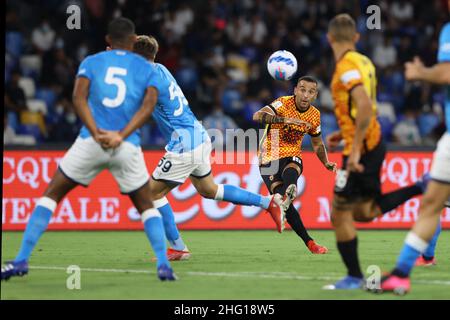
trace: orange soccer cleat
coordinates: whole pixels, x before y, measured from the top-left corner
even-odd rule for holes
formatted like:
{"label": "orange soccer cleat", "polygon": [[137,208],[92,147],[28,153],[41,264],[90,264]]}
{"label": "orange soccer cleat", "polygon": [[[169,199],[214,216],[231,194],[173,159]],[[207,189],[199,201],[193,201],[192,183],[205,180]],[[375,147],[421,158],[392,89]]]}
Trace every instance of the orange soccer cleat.
{"label": "orange soccer cleat", "polygon": [[431,266],[436,265],[436,259],[434,257],[430,260],[425,260],[423,256],[422,255],[416,260],[415,265],[416,266],[422,266],[427,267]]}
{"label": "orange soccer cleat", "polygon": [[170,261],[187,260],[191,257],[191,253],[187,250],[177,250],[170,248],[168,248],[167,251],[168,260]]}
{"label": "orange soccer cleat", "polygon": [[325,254],[329,251],[328,250],[325,246],[322,246],[316,243],[315,242],[314,240],[310,240],[309,242],[308,240],[307,246],[311,253],[316,254]]}
{"label": "orange soccer cleat", "polygon": [[280,194],[276,194],[274,195],[273,195],[268,208],[267,210],[270,214],[272,218],[275,222],[277,227],[277,232],[282,233],[285,227],[285,211],[283,210],[282,203],[282,198]]}

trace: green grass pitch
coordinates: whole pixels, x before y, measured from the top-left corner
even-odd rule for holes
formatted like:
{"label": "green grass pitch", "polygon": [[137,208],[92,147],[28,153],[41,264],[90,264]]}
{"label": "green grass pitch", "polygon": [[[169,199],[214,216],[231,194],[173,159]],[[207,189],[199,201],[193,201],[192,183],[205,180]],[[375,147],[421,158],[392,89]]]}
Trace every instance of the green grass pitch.
{"label": "green grass pitch", "polygon": [[[391,294],[376,295],[362,291],[322,291],[322,286],[333,282],[344,274],[344,268],[336,248],[333,231],[311,231],[312,235],[318,242],[327,246],[331,251],[325,255],[312,255],[291,230],[280,235],[273,231],[183,231],[182,235],[194,255],[189,261],[172,262],[173,267],[181,280],[171,283],[161,282],[157,279],[155,263],[151,261],[152,254],[143,231],[128,232],[47,232],[36,247],[30,262],[32,268],[26,277],[12,279],[1,283],[1,299],[201,299],[229,299],[233,300],[250,299],[450,299],[450,231],[443,231],[437,247],[437,266],[426,268],[415,268],[413,275],[413,288],[411,293],[403,297],[398,297]],[[359,231],[360,260],[365,271],[369,265],[378,265],[384,272],[392,269],[407,231]],[[22,232],[2,232],[2,261],[13,258],[19,247],[22,236]],[[78,265],[81,269],[81,290],[68,290],[66,284],[69,275],[66,268],[70,265]]]}

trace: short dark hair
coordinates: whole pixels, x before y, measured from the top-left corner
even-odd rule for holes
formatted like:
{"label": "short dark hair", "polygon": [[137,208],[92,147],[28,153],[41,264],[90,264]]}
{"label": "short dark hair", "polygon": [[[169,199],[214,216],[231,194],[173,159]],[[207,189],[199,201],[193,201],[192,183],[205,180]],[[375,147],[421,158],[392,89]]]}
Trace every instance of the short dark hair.
{"label": "short dark hair", "polygon": [[120,18],[116,18],[109,23],[108,28],[108,36],[110,37],[111,41],[118,42],[122,42],[127,40],[131,35],[135,34],[135,26],[133,22],[129,19],[122,17],[118,17]]}
{"label": "short dark hair", "polygon": [[151,59],[154,60],[158,51],[159,47],[159,45],[156,39],[152,36],[142,35],[137,36],[137,40],[134,44],[133,52],[134,50],[134,52],[143,56],[147,59]]}
{"label": "short dark hair", "polygon": [[307,76],[303,76],[298,79],[297,84],[299,84],[301,80],[302,81],[307,81],[305,82],[316,83],[314,84],[318,85],[318,80],[312,76],[305,75]]}

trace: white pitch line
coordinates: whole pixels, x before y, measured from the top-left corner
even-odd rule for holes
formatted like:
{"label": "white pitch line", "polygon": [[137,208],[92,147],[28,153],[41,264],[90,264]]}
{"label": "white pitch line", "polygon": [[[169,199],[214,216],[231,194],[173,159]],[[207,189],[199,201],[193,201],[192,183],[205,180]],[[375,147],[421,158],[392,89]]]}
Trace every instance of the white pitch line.
{"label": "white pitch line", "polygon": [[[309,276],[303,276],[295,273],[283,272],[213,272],[191,271],[185,272],[176,272],[179,274],[183,274],[193,276],[229,277],[247,277],[262,278],[277,279],[284,278],[282,279],[304,280],[308,281],[315,280],[319,280],[330,281],[339,279],[340,277]],[[148,274],[156,274],[156,272],[148,270],[122,269],[113,269],[91,268],[80,268],[81,271],[92,272],[117,273],[125,273]],[[413,279],[414,283],[450,286],[450,280],[433,280]],[[49,266],[30,266],[29,269],[46,270],[59,270],[66,271],[67,267]]]}

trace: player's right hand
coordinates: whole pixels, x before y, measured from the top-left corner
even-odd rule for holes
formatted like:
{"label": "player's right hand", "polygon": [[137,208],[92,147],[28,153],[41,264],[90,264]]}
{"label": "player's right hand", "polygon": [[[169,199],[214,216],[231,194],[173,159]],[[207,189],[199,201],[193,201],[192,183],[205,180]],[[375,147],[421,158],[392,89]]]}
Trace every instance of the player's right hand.
{"label": "player's right hand", "polygon": [[327,136],[326,139],[327,147],[331,150],[336,148],[342,140],[342,135],[340,131],[335,131]]}

